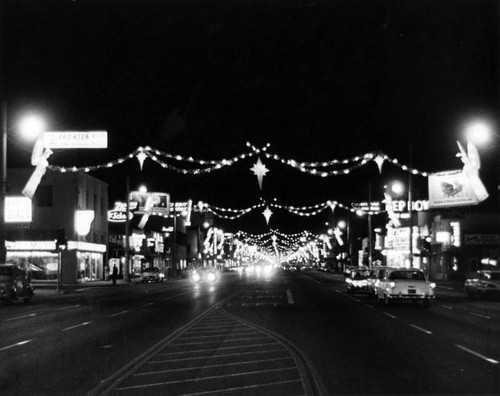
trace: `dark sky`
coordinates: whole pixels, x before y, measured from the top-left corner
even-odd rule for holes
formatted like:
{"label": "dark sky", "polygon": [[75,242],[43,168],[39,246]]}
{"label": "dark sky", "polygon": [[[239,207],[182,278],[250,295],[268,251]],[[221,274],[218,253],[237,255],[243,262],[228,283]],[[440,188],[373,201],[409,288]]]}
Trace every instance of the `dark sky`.
{"label": "dark sky", "polygon": [[[444,0],[393,1],[359,0],[201,1],[1,0],[2,99],[9,105],[9,128],[26,108],[37,108],[46,114],[51,130],[108,130],[109,149],[58,151],[49,159],[52,164],[81,166],[105,163],[146,145],[174,154],[218,160],[247,152],[246,141],[258,146],[270,143],[269,151],[297,161],[323,161],[346,158],[379,150],[408,164],[410,148],[413,167],[430,172],[460,168],[461,164],[455,155],[465,119],[476,116],[498,120],[499,90],[500,13],[498,1]],[[278,162],[262,158],[269,170],[262,192],[250,169],[256,161],[255,157],[204,176],[180,175],[147,161],[142,173],[135,161],[93,174],[110,182],[112,200],[124,195],[125,175],[130,174],[132,188],[145,181],[151,190],[168,191],[176,200],[202,200],[221,207],[244,208],[258,203],[260,197],[288,205],[307,206],[335,199],[347,204],[366,199],[369,180],[376,199],[386,181],[393,177],[407,178],[407,174],[386,163],[382,176],[373,163],[348,175],[321,178],[305,175]],[[319,228],[329,216],[325,213],[308,219],[275,210],[269,226],[288,232]],[[490,193],[496,188],[499,148],[491,147],[484,152],[483,169]],[[29,149],[11,131],[9,135],[9,165],[29,166]],[[268,229],[259,209],[240,221],[225,222],[227,227],[265,233]],[[426,198],[426,179],[415,176],[416,198]]]}

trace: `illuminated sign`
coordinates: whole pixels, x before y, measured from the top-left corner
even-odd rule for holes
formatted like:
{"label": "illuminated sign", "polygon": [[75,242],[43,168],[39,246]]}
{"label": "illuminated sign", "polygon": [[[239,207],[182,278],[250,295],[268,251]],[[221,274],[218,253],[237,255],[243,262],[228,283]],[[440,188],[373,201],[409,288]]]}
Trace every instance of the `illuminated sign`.
{"label": "illuminated sign", "polygon": [[129,204],[131,210],[136,209],[135,213],[140,214],[148,214],[157,215],[168,216],[170,212],[170,195],[166,193],[152,192],[142,192],[136,191],[130,193],[129,198],[130,203]]}
{"label": "illuminated sign", "polygon": [[5,198],[5,223],[22,222],[32,222],[32,203],[30,199],[26,197],[22,196],[9,196]]}
{"label": "illuminated sign", "polygon": [[77,210],[75,213],[75,231],[80,235],[84,236],[88,234],[90,230],[91,224],[95,217],[95,212],[92,210]]}
{"label": "illuminated sign", "polygon": [[500,243],[500,235],[496,234],[465,234],[464,239],[465,244],[468,245],[499,245]]}
{"label": "illuminated sign", "polygon": [[373,202],[367,202],[351,203],[351,207],[355,210],[369,211],[376,212],[380,211],[381,207],[380,202],[376,201],[371,201]]}
{"label": "illuminated sign", "polygon": [[[429,209],[429,201],[427,200],[415,200],[411,202],[412,211],[425,211]],[[408,202],[407,202],[403,200],[392,200],[392,208],[394,212],[402,212],[407,211],[409,206]]]}
{"label": "illuminated sign", "polygon": [[102,253],[106,252],[107,248],[107,246],[103,244],[99,244],[80,241],[69,241],[68,244],[68,250],[77,250],[82,251],[97,252]]}
{"label": "illuminated sign", "polygon": [[62,148],[66,149],[71,148],[86,148],[90,149],[103,148],[107,148],[107,131],[89,131],[85,132],[69,131],[64,131],[62,132],[45,132],[43,135],[44,148]]}
{"label": "illuminated sign", "polygon": [[7,250],[21,250],[25,251],[38,250],[51,251],[56,249],[56,245],[55,240],[50,241],[6,241],[6,246]]}

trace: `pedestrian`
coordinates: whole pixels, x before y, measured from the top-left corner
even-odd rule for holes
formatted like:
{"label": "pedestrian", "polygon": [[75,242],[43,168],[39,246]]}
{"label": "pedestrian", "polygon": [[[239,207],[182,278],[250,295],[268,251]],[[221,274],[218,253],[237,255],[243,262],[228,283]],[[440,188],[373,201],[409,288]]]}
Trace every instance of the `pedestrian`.
{"label": "pedestrian", "polygon": [[112,272],[112,279],[113,285],[116,285],[116,283],[118,272],[118,268],[117,270],[116,263],[113,267]]}

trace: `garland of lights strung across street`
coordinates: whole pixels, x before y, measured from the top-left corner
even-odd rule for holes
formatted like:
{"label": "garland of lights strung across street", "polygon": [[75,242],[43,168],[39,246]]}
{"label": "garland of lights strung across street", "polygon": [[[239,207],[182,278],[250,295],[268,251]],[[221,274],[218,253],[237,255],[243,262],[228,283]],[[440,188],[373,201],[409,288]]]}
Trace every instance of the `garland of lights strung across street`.
{"label": "garland of lights strung across street", "polygon": [[[49,170],[63,172],[88,172],[104,168],[111,168],[135,157],[140,162],[141,171],[145,160],[149,158],[164,168],[188,175],[191,174],[195,175],[212,172],[234,164],[243,159],[258,156],[257,162],[251,170],[258,178],[260,188],[262,189],[262,178],[269,171],[261,161],[260,156],[277,161],[311,175],[325,177],[349,174],[354,170],[368,164],[373,161],[377,164],[380,173],[385,162],[390,163],[413,175],[427,177],[440,174],[430,174],[405,165],[381,152],[368,152],[363,155],[341,160],[337,159],[319,162],[299,162],[293,159],[285,159],[276,154],[268,153],[269,143],[260,149],[248,143],[247,144],[251,151],[232,158],[219,160],[203,160],[171,154],[148,147],[140,147],[133,152],[126,156],[105,164],[82,167],[63,167],[48,165]],[[314,205],[307,207],[299,207],[280,205],[276,203],[264,201],[249,208],[243,209],[230,209],[207,205],[207,209],[217,216],[229,219],[235,219],[257,208],[262,208],[265,204],[266,209],[263,213],[268,223],[272,212],[269,207],[284,209],[300,216],[311,216],[316,215],[330,206],[333,211],[336,206],[346,209],[346,206],[334,201],[329,201],[325,204]],[[474,180],[478,194],[475,198],[475,203],[480,202],[487,194],[478,188],[483,186],[477,175],[478,166],[474,165],[478,157],[474,147],[468,142],[467,148],[469,153],[464,150],[458,142],[464,167],[463,173],[466,177]],[[176,166],[169,164],[167,160],[181,163],[188,163],[187,167]],[[370,210],[365,212],[370,215],[376,212]],[[225,213],[230,211],[231,215],[218,213],[217,211]]]}

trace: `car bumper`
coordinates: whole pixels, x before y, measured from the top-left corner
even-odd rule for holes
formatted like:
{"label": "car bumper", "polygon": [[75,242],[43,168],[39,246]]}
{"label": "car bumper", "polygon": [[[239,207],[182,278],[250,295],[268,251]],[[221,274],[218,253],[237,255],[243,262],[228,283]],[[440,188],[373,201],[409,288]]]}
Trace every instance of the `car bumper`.
{"label": "car bumper", "polygon": [[390,294],[387,296],[391,299],[412,300],[434,300],[436,296],[432,295],[412,294]]}

